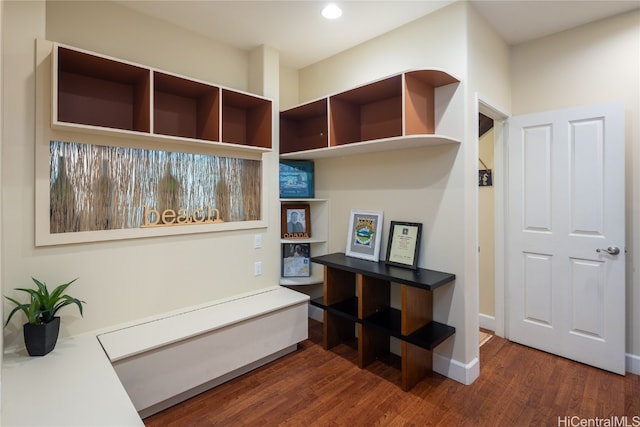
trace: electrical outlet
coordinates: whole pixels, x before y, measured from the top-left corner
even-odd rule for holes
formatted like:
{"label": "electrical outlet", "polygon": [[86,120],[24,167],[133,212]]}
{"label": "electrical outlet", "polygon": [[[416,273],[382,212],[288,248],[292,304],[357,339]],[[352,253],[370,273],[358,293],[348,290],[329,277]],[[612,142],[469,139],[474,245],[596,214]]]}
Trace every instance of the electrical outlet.
{"label": "electrical outlet", "polygon": [[255,235],[254,236],[254,249],[258,249],[262,248],[262,236],[261,234],[257,234]]}
{"label": "electrical outlet", "polygon": [[262,274],[262,262],[260,261],[258,261],[254,263],[254,272],[255,276],[258,276]]}

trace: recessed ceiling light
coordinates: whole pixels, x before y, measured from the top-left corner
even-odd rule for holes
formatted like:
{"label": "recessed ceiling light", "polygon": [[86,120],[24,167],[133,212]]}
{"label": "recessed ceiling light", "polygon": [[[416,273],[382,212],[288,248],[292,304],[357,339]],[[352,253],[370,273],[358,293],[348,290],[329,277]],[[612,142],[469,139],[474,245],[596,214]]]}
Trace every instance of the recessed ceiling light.
{"label": "recessed ceiling light", "polygon": [[322,15],[327,19],[335,19],[339,18],[342,14],[342,11],[336,4],[332,3],[326,6],[322,11]]}

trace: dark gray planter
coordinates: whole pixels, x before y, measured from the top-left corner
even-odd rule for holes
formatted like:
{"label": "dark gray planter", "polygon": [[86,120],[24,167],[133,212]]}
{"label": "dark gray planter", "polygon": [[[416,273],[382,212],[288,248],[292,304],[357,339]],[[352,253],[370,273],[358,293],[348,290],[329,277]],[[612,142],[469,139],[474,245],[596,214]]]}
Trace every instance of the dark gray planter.
{"label": "dark gray planter", "polygon": [[56,344],[58,338],[60,323],[60,317],[54,317],[54,319],[48,323],[42,324],[24,324],[23,328],[24,340],[29,356],[44,356],[53,350]]}

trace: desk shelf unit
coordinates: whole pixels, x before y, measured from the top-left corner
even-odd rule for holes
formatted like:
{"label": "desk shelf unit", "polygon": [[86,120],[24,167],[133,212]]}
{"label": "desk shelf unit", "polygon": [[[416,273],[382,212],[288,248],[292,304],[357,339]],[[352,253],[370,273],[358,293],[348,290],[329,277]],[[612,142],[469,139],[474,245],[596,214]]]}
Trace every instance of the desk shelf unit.
{"label": "desk shelf unit", "polygon": [[[312,262],[324,265],[324,289],[322,298],[311,299],[311,304],[324,310],[324,322],[323,347],[328,350],[344,341],[354,339],[357,331],[358,355],[358,366],[363,369],[377,358],[385,356],[390,352],[389,337],[395,337],[401,341],[401,385],[403,390],[408,391],[432,370],[432,350],[455,333],[455,328],[433,320],[433,290],[456,281],[454,274],[424,269],[413,270],[389,266],[382,262],[375,262],[349,257],[342,253],[334,253],[328,255],[313,257]],[[400,287],[401,309],[391,308],[390,303],[391,283]]]}

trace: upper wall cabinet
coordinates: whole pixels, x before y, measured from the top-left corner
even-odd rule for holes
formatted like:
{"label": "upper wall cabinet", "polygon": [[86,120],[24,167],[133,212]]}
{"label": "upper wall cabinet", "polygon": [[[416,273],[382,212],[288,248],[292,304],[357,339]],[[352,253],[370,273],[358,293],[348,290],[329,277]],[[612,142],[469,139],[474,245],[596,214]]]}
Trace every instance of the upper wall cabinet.
{"label": "upper wall cabinet", "polygon": [[265,98],[229,89],[72,48],[54,44],[52,127],[59,129],[159,138],[168,138],[180,142],[224,145],[237,150],[268,151],[272,149],[272,102]]}
{"label": "upper wall cabinet", "polygon": [[456,108],[459,80],[442,71],[436,70],[416,70],[396,75],[290,109],[280,113],[280,150],[282,158],[302,158],[309,159],[378,151],[460,142],[459,132],[462,127],[457,121],[462,116]]}

